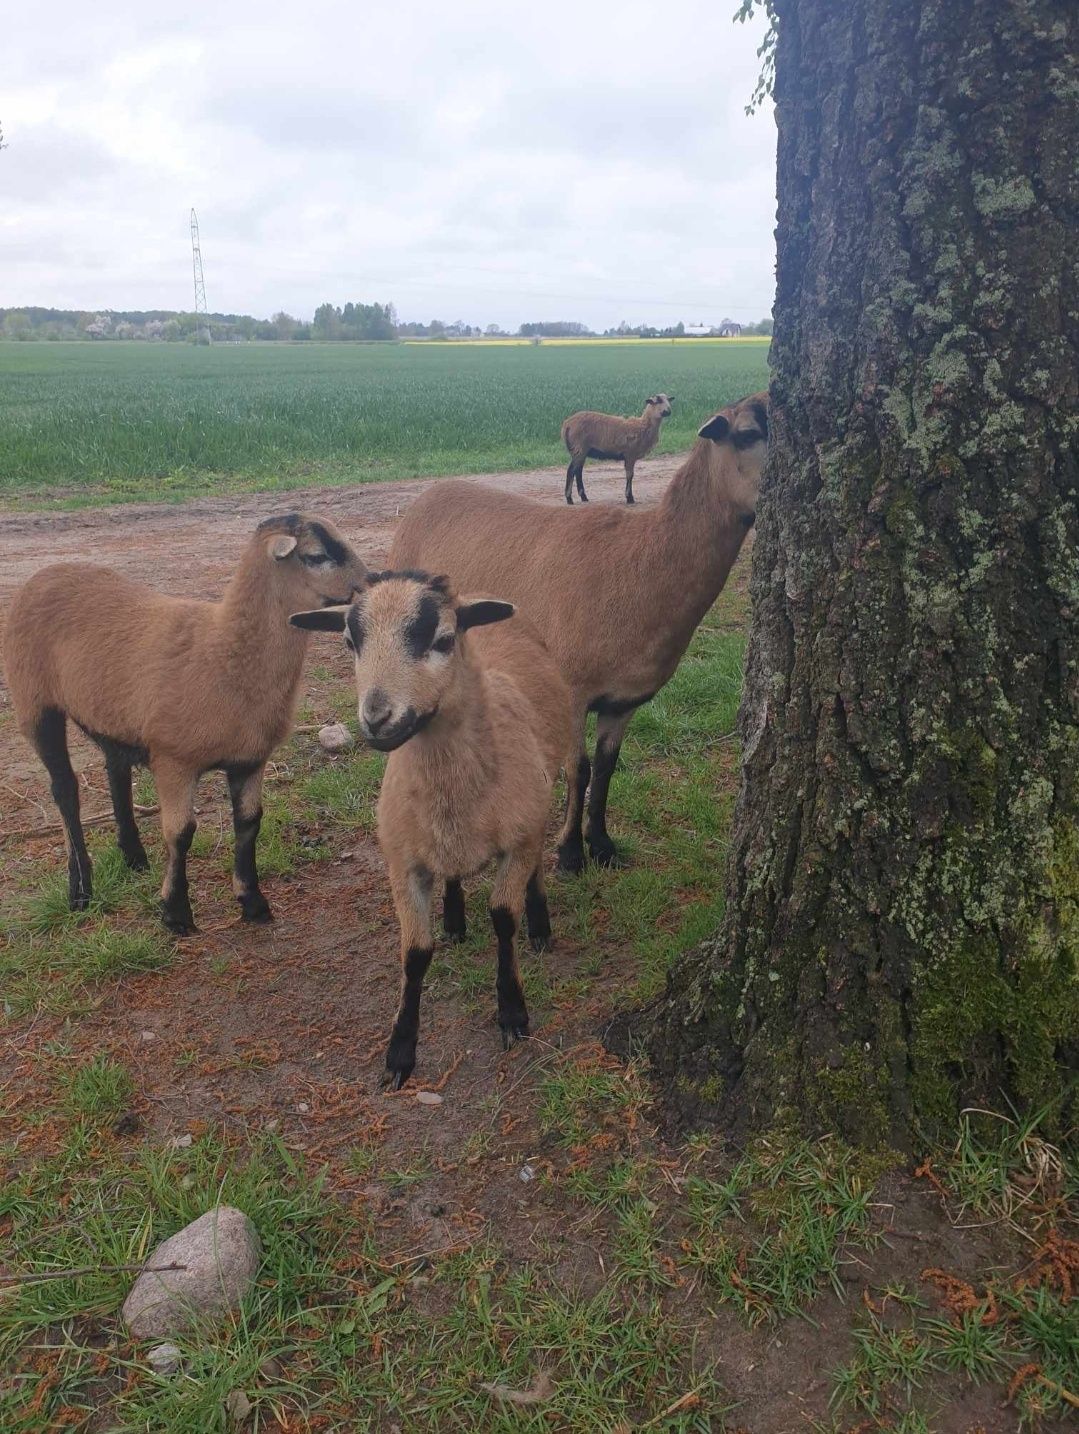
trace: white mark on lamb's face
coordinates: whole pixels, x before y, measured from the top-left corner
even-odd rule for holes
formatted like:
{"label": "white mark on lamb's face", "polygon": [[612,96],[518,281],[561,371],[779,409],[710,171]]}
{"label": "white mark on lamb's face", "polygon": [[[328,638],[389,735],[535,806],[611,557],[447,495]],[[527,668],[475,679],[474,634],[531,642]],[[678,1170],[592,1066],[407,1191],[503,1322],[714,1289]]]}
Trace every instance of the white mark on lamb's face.
{"label": "white mark on lamb's face", "polygon": [[451,680],[456,639],[456,625],[452,603],[445,591],[413,578],[379,574],[354,606],[348,627],[354,646],[360,727],[367,742],[380,750],[394,750],[422,729],[436,714]]}

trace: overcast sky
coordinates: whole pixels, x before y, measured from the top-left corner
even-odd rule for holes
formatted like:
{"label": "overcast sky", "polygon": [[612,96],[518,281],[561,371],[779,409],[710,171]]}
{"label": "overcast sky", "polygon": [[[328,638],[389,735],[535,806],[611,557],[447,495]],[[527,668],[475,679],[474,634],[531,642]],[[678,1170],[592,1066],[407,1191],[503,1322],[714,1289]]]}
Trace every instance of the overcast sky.
{"label": "overcast sky", "polygon": [[749,119],[743,112],[756,75],[760,28],[732,24],[735,0],[597,3],[593,0],[395,0],[377,5],[311,0],[292,6],[225,0],[203,6],[49,0],[23,7],[5,29],[0,118],[7,147],[0,156],[0,306],[37,304],[81,309],[192,308],[189,207],[199,212],[209,308],[267,316],[280,308],[307,319],[321,300],[392,300],[402,318],[516,325],[527,319],[578,319],[600,329],[620,322],[752,320],[771,312],[774,268],[775,129],[770,112]]}

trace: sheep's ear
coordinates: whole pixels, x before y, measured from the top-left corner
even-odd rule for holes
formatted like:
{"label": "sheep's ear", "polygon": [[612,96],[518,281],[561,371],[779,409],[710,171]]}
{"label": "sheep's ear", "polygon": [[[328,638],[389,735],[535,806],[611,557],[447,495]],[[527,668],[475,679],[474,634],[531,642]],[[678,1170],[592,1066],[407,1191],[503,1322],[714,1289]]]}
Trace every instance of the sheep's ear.
{"label": "sheep's ear", "polygon": [[723,414],[719,413],[710,418],[698,431],[699,436],[718,442],[726,438],[730,430],[730,422]]}
{"label": "sheep's ear", "polygon": [[344,632],[350,605],[330,606],[314,610],[298,612],[290,615],[289,620],[291,625],[305,630],[329,632]]}
{"label": "sheep's ear", "polygon": [[475,627],[501,622],[513,616],[516,610],[515,605],[508,602],[493,600],[478,600],[457,606],[456,613],[458,630],[462,631]]}
{"label": "sheep's ear", "polygon": [[282,560],[288,557],[297,547],[297,537],[287,534],[278,534],[273,537],[268,546],[271,556],[278,560]]}

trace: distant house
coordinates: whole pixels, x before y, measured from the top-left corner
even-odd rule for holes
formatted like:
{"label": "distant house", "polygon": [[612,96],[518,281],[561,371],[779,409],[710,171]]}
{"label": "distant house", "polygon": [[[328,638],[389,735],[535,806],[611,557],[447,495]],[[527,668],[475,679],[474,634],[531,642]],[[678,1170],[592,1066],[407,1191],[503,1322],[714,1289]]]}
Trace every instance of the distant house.
{"label": "distant house", "polygon": [[720,337],[727,338],[740,336],[742,332],[742,326],[734,321],[725,318],[714,332]]}
{"label": "distant house", "polygon": [[714,333],[714,329],[710,326],[702,324],[687,324],[684,328],[684,337],[711,337]]}

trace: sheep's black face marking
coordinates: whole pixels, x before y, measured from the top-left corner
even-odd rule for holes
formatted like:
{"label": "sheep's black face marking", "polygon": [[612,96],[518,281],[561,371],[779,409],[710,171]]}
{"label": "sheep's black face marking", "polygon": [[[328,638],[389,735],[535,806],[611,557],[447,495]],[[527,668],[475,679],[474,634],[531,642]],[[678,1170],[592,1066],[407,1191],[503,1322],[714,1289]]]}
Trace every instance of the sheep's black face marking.
{"label": "sheep's black face marking", "polygon": [[[348,560],[348,551],[346,547],[329,533],[321,523],[313,522],[310,526],[310,533],[322,546],[325,554],[336,566],[344,565]],[[317,555],[317,560],[321,561],[321,555]]]}
{"label": "sheep's black face marking", "polygon": [[746,450],[765,440],[765,434],[756,429],[741,429],[734,431],[731,435],[731,440],[735,448],[741,450]]}
{"label": "sheep's black face marking", "polygon": [[424,593],[420,599],[417,612],[406,624],[404,630],[404,640],[407,652],[411,658],[417,659],[423,656],[431,646],[437,629],[441,610],[438,600],[431,593]]}
{"label": "sheep's black face marking", "polygon": [[356,606],[352,606],[347,614],[346,623],[346,643],[354,653],[358,653],[362,649],[364,633],[360,618],[360,611]]}
{"label": "sheep's black face marking", "polygon": [[417,714],[413,708],[408,708],[402,716],[390,726],[382,728],[374,735],[364,730],[364,737],[367,744],[376,750],[386,752],[394,751],[420,732],[437,716],[438,710],[437,706],[429,711]]}

